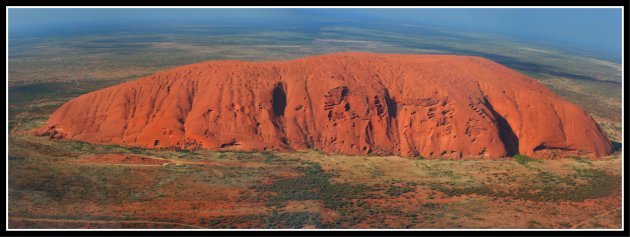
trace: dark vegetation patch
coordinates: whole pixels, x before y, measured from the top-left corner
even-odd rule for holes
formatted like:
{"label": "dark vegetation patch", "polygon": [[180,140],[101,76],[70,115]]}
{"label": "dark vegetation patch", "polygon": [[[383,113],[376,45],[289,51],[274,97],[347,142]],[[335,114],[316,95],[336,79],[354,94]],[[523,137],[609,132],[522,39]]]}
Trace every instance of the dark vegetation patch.
{"label": "dark vegetation patch", "polygon": [[209,218],[202,218],[198,221],[203,227],[211,229],[221,229],[244,228],[254,228],[260,225],[260,221],[266,217],[263,215],[242,215],[238,216],[220,216]]}
{"label": "dark vegetation patch", "polygon": [[260,153],[264,158],[264,163],[266,164],[270,164],[274,162],[274,161],[278,159],[278,158],[274,153],[268,152],[264,152]]}
{"label": "dark vegetation patch", "polygon": [[135,180],[118,179],[117,177],[132,177],[137,176],[126,169],[121,169],[106,167],[100,168],[96,170],[87,170],[88,168],[77,167],[67,168],[62,172],[59,164],[47,163],[47,169],[38,168],[39,164],[30,163],[23,166],[32,167],[33,170],[22,169],[20,170],[12,170],[12,177],[19,177],[23,175],[28,175],[28,178],[15,179],[15,178],[9,179],[9,187],[14,190],[24,193],[33,194],[37,193],[45,197],[42,201],[49,200],[49,204],[73,202],[75,203],[88,202],[95,202],[103,204],[123,204],[130,198],[133,193],[139,191],[127,184]]}
{"label": "dark vegetation patch", "polygon": [[26,159],[24,158],[19,156],[9,155],[8,159],[11,161],[20,161]]}
{"label": "dark vegetation patch", "polygon": [[621,191],[621,177],[616,175],[612,175],[604,171],[596,169],[582,169],[578,168],[574,174],[569,176],[561,176],[545,171],[540,171],[537,175],[537,179],[532,180],[530,184],[517,187],[514,191],[497,191],[486,185],[477,185],[467,186],[463,188],[449,187],[438,185],[432,185],[433,189],[444,193],[450,196],[454,196],[474,194],[494,197],[505,198],[522,199],[536,201],[583,201],[586,199],[590,199],[608,196]]}
{"label": "dark vegetation patch", "polygon": [[290,212],[282,213],[273,211],[271,215],[263,219],[263,223],[265,228],[278,229],[284,229],[288,228],[293,229],[298,229],[306,227],[306,225],[310,225],[316,228],[321,228],[321,218],[319,213],[304,212]]}
{"label": "dark vegetation patch", "polygon": [[573,156],[569,157],[572,158],[572,159],[581,163],[592,164],[592,163],[588,158],[577,156]]}
{"label": "dark vegetation patch", "polygon": [[519,164],[526,166],[531,162],[541,163],[544,161],[540,159],[536,159],[525,155],[520,154],[516,154],[515,156],[514,154],[515,161]]}
{"label": "dark vegetation patch", "polygon": [[41,155],[63,158],[75,157],[78,156],[77,152],[67,149],[62,146],[43,145],[33,141],[27,140],[11,138],[9,142],[10,153],[16,156],[15,151],[32,151],[40,154]]}
{"label": "dark vegetation patch", "polygon": [[393,196],[396,197],[401,195],[405,193],[413,191],[414,189],[409,187],[391,186],[385,193],[389,195],[389,196]]}
{"label": "dark vegetation patch", "polygon": [[263,185],[256,187],[257,191],[262,192],[271,192],[276,195],[268,195],[268,206],[281,206],[283,202],[290,201],[321,200],[326,208],[335,209],[351,205],[349,199],[362,197],[362,195],[371,190],[367,185],[343,184],[334,184],[329,181],[331,174],[326,174],[318,163],[312,163],[307,167],[301,168],[304,175],[296,177],[280,179],[268,185]]}

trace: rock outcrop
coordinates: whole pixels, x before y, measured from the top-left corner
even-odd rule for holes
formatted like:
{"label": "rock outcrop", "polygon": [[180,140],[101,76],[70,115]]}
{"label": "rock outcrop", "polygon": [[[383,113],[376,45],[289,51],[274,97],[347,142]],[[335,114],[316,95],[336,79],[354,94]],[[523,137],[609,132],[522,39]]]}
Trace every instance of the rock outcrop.
{"label": "rock outcrop", "polygon": [[458,158],[486,157],[493,158],[522,154],[538,157],[560,157],[572,155],[599,157],[612,153],[613,148],[592,117],[576,106],[562,99],[537,81],[499,64],[481,57],[442,55],[405,55],[362,53],[337,53],[286,61],[258,62],[226,61],[212,61],[183,66],[86,94],[67,102],[52,114],[45,126],[36,130],[39,135],[98,143],[117,144],[153,148],[270,151],[316,149],[329,153],[366,154]]}

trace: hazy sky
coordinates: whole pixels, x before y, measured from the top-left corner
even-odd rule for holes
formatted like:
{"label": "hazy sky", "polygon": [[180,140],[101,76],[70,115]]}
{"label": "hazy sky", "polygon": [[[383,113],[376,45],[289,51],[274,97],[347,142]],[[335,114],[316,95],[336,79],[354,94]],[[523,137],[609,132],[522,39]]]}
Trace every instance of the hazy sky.
{"label": "hazy sky", "polygon": [[530,38],[575,44],[581,46],[621,52],[622,18],[621,9],[576,9],[498,9],[494,9],[409,9],[387,10],[366,9],[364,14],[376,16],[393,20],[415,22],[477,32],[496,33],[519,37]]}
{"label": "hazy sky", "polygon": [[328,22],[336,20],[356,21],[360,22],[371,21],[432,25],[461,30],[483,33],[492,33],[559,44],[570,44],[575,47],[593,50],[600,50],[621,55],[621,28],[622,16],[620,8],[608,8],[586,9],[582,8],[566,9],[538,9],[534,8],[522,9],[483,9],[479,8],[457,9],[429,9],[9,9],[9,33],[21,30],[53,29],[62,26],[72,24],[92,25],[133,23],[135,24],[193,22],[199,21],[224,23],[262,23],[284,25],[288,24]]}

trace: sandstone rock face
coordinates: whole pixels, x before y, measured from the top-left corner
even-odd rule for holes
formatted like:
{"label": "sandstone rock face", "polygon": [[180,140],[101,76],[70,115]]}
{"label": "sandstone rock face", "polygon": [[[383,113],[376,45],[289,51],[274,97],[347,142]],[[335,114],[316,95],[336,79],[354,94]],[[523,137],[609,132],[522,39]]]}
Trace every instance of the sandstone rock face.
{"label": "sandstone rock face", "polygon": [[97,143],[119,144],[152,148],[231,150],[253,150],[257,151],[318,149],[328,153],[365,154],[458,158],[486,157],[495,158],[513,155],[517,153],[538,157],[560,157],[574,155],[597,157],[609,154],[613,151],[612,145],[592,118],[580,108],[560,98],[542,84],[513,70],[481,57],[441,55],[402,55],[363,53],[338,53],[286,61],[261,62],[211,61],[174,68],[146,77],[83,95],[68,102],[53,113],[44,127],[35,132],[53,137]]}

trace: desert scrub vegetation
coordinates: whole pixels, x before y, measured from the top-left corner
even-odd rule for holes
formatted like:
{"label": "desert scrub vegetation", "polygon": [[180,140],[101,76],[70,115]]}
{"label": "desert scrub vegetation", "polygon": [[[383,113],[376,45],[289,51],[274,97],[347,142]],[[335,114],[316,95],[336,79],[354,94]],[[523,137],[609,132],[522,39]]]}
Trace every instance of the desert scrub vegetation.
{"label": "desert scrub vegetation", "polygon": [[262,161],[266,164],[271,164],[275,161],[279,159],[279,157],[275,154],[271,152],[263,152],[259,154],[264,158],[264,161]]}
{"label": "desert scrub vegetation", "polygon": [[150,153],[146,149],[134,147],[130,147],[117,145],[113,144],[109,144],[101,147],[103,151],[101,152],[107,154],[115,152],[125,153],[138,154],[146,154]]}
{"label": "desert scrub vegetation", "polygon": [[401,195],[405,193],[413,191],[414,189],[409,187],[393,186],[392,186],[384,192],[390,196],[396,197]]}
{"label": "desert scrub vegetation", "polygon": [[256,152],[248,151],[236,151],[238,152],[233,152],[233,156],[238,160],[243,161],[249,160],[249,159],[257,157],[257,153]]}
{"label": "desert scrub vegetation", "polygon": [[536,159],[525,155],[520,154],[516,154],[515,156],[514,154],[515,161],[519,164],[526,166],[531,162],[541,163],[544,161],[540,159]]}
{"label": "desert scrub vegetation", "polygon": [[343,184],[334,184],[329,181],[331,174],[326,174],[318,163],[312,163],[309,167],[301,168],[304,175],[296,177],[279,179],[272,183],[267,185],[260,185],[256,187],[257,191],[262,192],[272,192],[276,195],[268,195],[267,205],[273,206],[282,205],[282,202],[294,200],[296,201],[311,200],[321,200],[326,208],[335,209],[351,205],[349,199],[359,197],[372,190],[367,185]]}
{"label": "desert scrub vegetation", "polygon": [[149,149],[134,147],[130,147],[113,144],[97,144],[80,141],[72,140],[61,140],[56,143],[60,148],[76,154],[84,155],[85,154],[105,154],[120,153],[129,154],[146,155],[150,155],[157,152],[157,151]]}
{"label": "desert scrub vegetation", "polygon": [[218,216],[210,218],[201,218],[198,223],[207,228],[212,229],[221,229],[244,228],[260,228],[262,224],[261,225],[261,221],[267,217],[264,215],[250,215],[230,216],[226,216],[220,215],[222,216]]}
{"label": "desert scrub vegetation", "polygon": [[570,156],[571,159],[572,157],[572,159],[581,163],[592,164],[592,163],[588,158],[577,156]]}
{"label": "desert scrub vegetation", "polygon": [[474,194],[478,195],[491,196],[500,196],[499,192],[495,192],[485,185],[480,185],[466,186],[462,188],[455,188],[447,187],[440,185],[432,185],[432,189],[438,191],[439,191],[449,196],[457,196]]}
{"label": "desert scrub vegetation", "polygon": [[588,184],[578,186],[573,192],[568,193],[566,197],[568,200],[577,201],[581,201],[585,199],[589,199],[611,195],[615,193],[621,192],[621,177],[616,175],[612,175],[604,171],[596,169],[577,169],[574,177],[590,181]]}
{"label": "desert scrub vegetation", "polygon": [[220,216],[209,218],[204,218],[200,219],[200,224],[208,228],[213,229],[255,228],[278,229],[298,229],[303,228],[309,225],[320,229],[321,225],[320,213],[300,212],[285,213],[274,211],[267,215],[252,215],[230,216]]}
{"label": "desert scrub vegetation", "polygon": [[[587,199],[602,197],[608,196],[621,191],[621,177],[609,174],[603,170],[593,169],[582,169],[578,168],[574,174],[566,177],[562,177],[546,172],[541,172],[537,175],[542,182],[533,186],[521,188],[515,192],[515,197],[540,201],[583,201]],[[576,180],[581,180],[581,184],[577,184]]]}
{"label": "desert scrub vegetation", "polygon": [[263,219],[263,223],[265,228],[276,229],[287,229],[285,228],[294,229],[298,229],[303,228],[309,225],[312,227],[321,228],[321,218],[319,213],[303,212],[291,212],[285,213],[273,211],[271,215]]}
{"label": "desert scrub vegetation", "polygon": [[431,186],[433,190],[439,191],[449,196],[456,196],[473,194],[494,197],[520,199],[535,201],[583,201],[586,199],[598,198],[608,196],[620,192],[621,188],[621,177],[617,175],[612,175],[602,170],[594,169],[590,169],[574,168],[576,172],[571,175],[566,176],[562,176],[546,171],[539,171],[529,184],[519,185],[515,190],[506,191],[496,190],[485,184],[478,184],[468,185],[462,188],[435,184]]}

